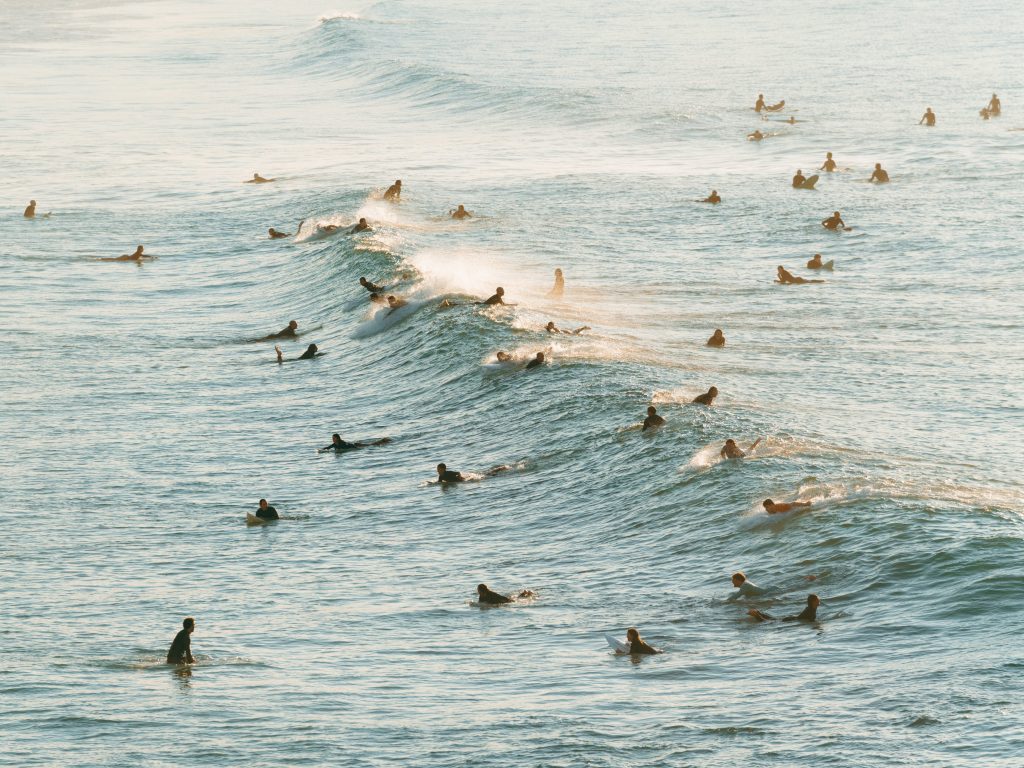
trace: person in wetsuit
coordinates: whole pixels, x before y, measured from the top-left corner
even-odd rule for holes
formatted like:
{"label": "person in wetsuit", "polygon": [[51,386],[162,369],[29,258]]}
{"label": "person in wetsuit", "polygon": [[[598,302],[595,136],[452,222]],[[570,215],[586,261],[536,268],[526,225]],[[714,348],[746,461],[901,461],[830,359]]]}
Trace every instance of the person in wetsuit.
{"label": "person in wetsuit", "polygon": [[869,180],[870,182],[887,183],[889,182],[889,174],[882,168],[880,163],[876,163],[874,170]]}
{"label": "person in wetsuit", "polygon": [[468,218],[472,217],[473,213],[465,209],[463,204],[460,204],[456,210],[450,211],[450,217],[453,219],[459,220]]}
{"label": "person in wetsuit", "polygon": [[178,665],[185,663],[191,664],[195,662],[191,654],[190,645],[190,636],[194,630],[195,623],[194,618],[188,617],[183,620],[183,628],[178,632],[173,640],[166,657],[166,663]]}
{"label": "person in wetsuit", "polygon": [[349,230],[350,234],[366,231],[372,231],[372,228],[368,224],[365,218],[360,218],[356,224]]}
{"label": "person in wetsuit", "polygon": [[[797,621],[810,623],[816,621],[816,611],[820,604],[820,598],[814,593],[808,595],[806,606],[802,612],[796,615],[787,616],[782,618],[781,621],[786,622],[790,622]],[[747,613],[756,620],[761,622],[775,619],[771,615],[755,609],[752,609]]]}
{"label": "person in wetsuit", "polygon": [[711,386],[707,393],[698,396],[692,400],[692,403],[710,406],[712,405],[714,400],[718,395],[719,393],[716,387]]}
{"label": "person in wetsuit", "polygon": [[383,199],[386,201],[397,201],[400,199],[402,183],[401,180],[397,180],[384,192]]}
{"label": "person in wetsuit", "polygon": [[448,470],[446,464],[441,463],[436,466],[439,483],[449,483],[464,482],[465,478],[458,471]]}
{"label": "person in wetsuit", "polygon": [[627,629],[626,637],[629,644],[629,652],[631,655],[636,654],[651,655],[663,652],[644,642],[637,629],[633,627]]}
{"label": "person in wetsuit", "polygon": [[934,127],[936,123],[936,117],[931,108],[929,106],[919,122],[919,125],[923,123],[930,127]]}
{"label": "person in wetsuit", "polygon": [[260,340],[268,340],[282,338],[297,338],[298,334],[297,332],[298,324],[296,320],[291,320],[287,327],[276,333],[274,333],[264,337]]}
{"label": "person in wetsuit", "polygon": [[492,605],[502,605],[511,603],[520,598],[534,597],[535,593],[530,590],[523,590],[513,597],[503,595],[490,590],[486,585],[481,583],[477,587],[478,602],[481,604]]}
{"label": "person in wetsuit", "polygon": [[759,438],[752,443],[745,452],[737,446],[734,440],[730,438],[726,440],[725,444],[720,451],[720,457],[728,459],[739,459],[744,457],[758,445],[762,438]]}
{"label": "person in wetsuit", "polygon": [[706,198],[699,201],[700,202],[715,204],[721,203],[722,199],[717,192],[717,190],[712,190],[711,194]]}
{"label": "person in wetsuit", "polygon": [[382,293],[385,289],[371,282],[364,277],[360,277],[359,280],[360,285],[365,288],[368,292],[373,293]]}
{"label": "person in wetsuit", "polygon": [[259,505],[255,515],[258,518],[265,520],[276,520],[280,519],[277,509],[270,505],[264,497],[259,500]]}
{"label": "person in wetsuit", "polygon": [[715,329],[713,334],[706,343],[706,346],[715,347],[725,347],[726,341],[722,329]]}
{"label": "person in wetsuit", "polygon": [[272,227],[268,229],[268,233],[269,239],[280,239],[290,237],[293,235],[289,233],[284,233],[276,230],[276,229]]}
{"label": "person in wetsuit", "polygon": [[564,291],[564,279],[562,271],[560,268],[556,268],[554,275],[554,284],[551,290],[548,292],[547,297],[559,299],[563,297]]}
{"label": "person in wetsuit", "polygon": [[[306,350],[297,358],[294,360],[305,360],[312,359],[323,354],[318,352],[318,346],[315,344],[309,344]],[[283,353],[280,346],[275,346],[275,351],[277,355],[277,363],[284,363]]]}
{"label": "person in wetsuit", "polygon": [[494,294],[482,303],[489,306],[500,305],[505,305],[503,298],[505,292],[502,287],[497,287]]}
{"label": "person in wetsuit", "polygon": [[527,370],[544,365],[545,361],[545,356],[543,352],[538,352],[533,360],[527,363],[525,367]]}
{"label": "person in wetsuit", "polygon": [[782,514],[800,508],[808,508],[812,506],[812,502],[803,502],[797,501],[786,503],[777,503],[770,499],[763,500],[762,506],[768,514]]}
{"label": "person in wetsuit", "polygon": [[836,171],[837,165],[833,158],[833,152],[826,152],[826,159],[822,165],[819,170],[823,170],[827,172],[832,172]]}
{"label": "person in wetsuit", "polygon": [[824,220],[822,220],[821,225],[825,228],[831,231],[838,231],[846,228],[845,222],[843,220],[839,211],[834,211],[832,216]]}
{"label": "person in wetsuit", "polygon": [[651,429],[662,426],[667,422],[662,416],[658,415],[655,407],[650,405],[647,409],[647,415],[643,423],[642,431],[645,431],[650,428]]}
{"label": "person in wetsuit", "polygon": [[752,598],[764,595],[766,591],[765,589],[758,587],[748,580],[743,572],[737,572],[732,575],[731,580],[733,587],[737,589],[726,599],[729,603],[737,600],[742,597]]}
{"label": "person in wetsuit", "polygon": [[382,445],[386,444],[390,442],[390,438],[382,438],[368,442],[364,441],[351,443],[343,440],[337,432],[332,435],[332,444],[328,446],[318,449],[318,453],[320,453],[332,450],[339,452],[366,447]]}
{"label": "person in wetsuit", "polygon": [[792,179],[792,188],[801,188],[806,181],[806,177],[802,174],[802,170],[798,169],[796,173]]}

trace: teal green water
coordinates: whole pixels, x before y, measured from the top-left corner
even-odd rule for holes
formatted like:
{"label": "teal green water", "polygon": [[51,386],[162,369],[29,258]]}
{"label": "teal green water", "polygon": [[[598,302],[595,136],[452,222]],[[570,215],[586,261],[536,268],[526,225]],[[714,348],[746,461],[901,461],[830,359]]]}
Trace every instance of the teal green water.
{"label": "teal green water", "polygon": [[[1024,328],[1020,174],[1024,156],[1024,12],[1008,1],[968,6],[864,3],[809,10],[802,4],[492,5],[395,1],[332,8],[316,3],[73,2],[61,11],[17,0],[0,7],[4,203],[0,217],[0,320],[6,349],[0,375],[0,480],[6,513],[0,567],[7,588],[0,673],[0,763],[21,766],[307,765],[524,766],[1020,766],[1022,759],[1020,675]],[[744,602],[727,602],[735,569],[770,591],[753,605],[778,616],[797,612],[812,589],[823,599],[815,625],[751,623]],[[248,343],[297,319],[304,336],[282,345],[290,359],[314,341],[325,356],[277,366],[272,343]],[[636,660],[613,656],[603,637],[632,626],[665,654]],[[392,318],[372,312],[358,277],[385,282],[412,304]],[[802,265],[816,251],[837,265],[821,285],[776,286],[776,265],[813,277]],[[190,672],[161,663],[185,615],[197,617]],[[533,588],[537,600],[486,611],[470,604],[479,581],[503,592]],[[315,453],[337,430],[347,439],[391,436],[392,445],[338,456]],[[509,471],[450,489],[431,484],[438,461],[469,474],[506,464]],[[846,171],[823,177],[813,193],[789,188],[795,169],[817,170],[829,150]],[[796,125],[760,121],[751,108],[758,93],[791,106]],[[274,526],[247,529],[243,518],[263,495],[286,517]],[[811,511],[771,519],[759,511],[765,498],[814,500]],[[362,215],[376,228],[370,235],[315,237],[315,224],[349,225]],[[764,443],[742,463],[716,460],[727,437]],[[494,364],[496,351],[550,358],[538,371]],[[159,259],[139,265],[95,261],[141,244]],[[484,299],[500,284],[514,308],[438,305]],[[830,235],[817,222],[838,208],[853,231]],[[668,420],[656,433],[638,429],[650,403]],[[400,205],[376,199],[395,177],[405,183]],[[997,120],[977,116],[994,90],[1005,108]],[[547,298],[555,267],[566,272],[565,298]],[[54,216],[25,221],[20,212],[31,197]],[[712,384],[722,393],[711,409],[688,404]],[[865,182],[876,161],[892,175],[887,187]],[[549,320],[586,334],[552,337],[541,330]],[[460,202],[478,215],[461,223],[445,215]],[[714,327],[725,330],[725,349],[703,346]],[[939,115],[933,129],[916,125],[928,105]],[[297,232],[298,237],[269,241],[266,228]],[[743,138],[756,128],[776,134],[757,144]],[[244,186],[254,170],[278,181]],[[724,203],[697,204],[714,187]]]}

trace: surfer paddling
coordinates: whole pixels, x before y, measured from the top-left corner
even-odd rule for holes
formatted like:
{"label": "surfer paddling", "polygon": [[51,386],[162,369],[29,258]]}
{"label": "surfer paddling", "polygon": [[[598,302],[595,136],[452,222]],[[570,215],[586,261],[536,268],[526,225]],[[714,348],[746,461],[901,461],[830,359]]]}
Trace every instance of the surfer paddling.
{"label": "surfer paddling", "polygon": [[772,499],[767,499],[762,502],[763,507],[769,515],[786,513],[797,509],[812,507],[812,502],[803,502],[799,501],[779,503],[774,502]]}
{"label": "surfer paddling", "polygon": [[270,334],[257,340],[261,341],[277,339],[298,338],[297,328],[298,330],[298,322],[292,319],[285,328],[275,333]]}
{"label": "surfer paddling", "polygon": [[[814,593],[808,595],[806,606],[800,614],[783,617],[780,621],[787,622],[799,621],[808,623],[816,621],[816,612],[820,604],[820,598]],[[774,619],[774,617],[756,609],[750,609],[747,614],[759,622],[769,621]]]}
{"label": "surfer paddling", "polygon": [[734,439],[726,439],[726,441],[720,452],[720,457],[727,459],[737,459],[744,458],[750,452],[754,450],[757,445],[761,442],[761,437],[756,440],[744,451],[737,446]]}
{"label": "surfer paddling", "polygon": [[500,305],[506,305],[503,299],[505,292],[503,287],[497,287],[494,294],[483,302],[478,302],[478,303],[489,306]]}
{"label": "surfer paddling", "polygon": [[349,442],[343,440],[337,432],[332,435],[332,443],[322,448],[318,449],[317,453],[323,453],[332,450],[339,453],[345,451],[367,447],[385,445],[392,441],[387,437],[369,441]]}
{"label": "surfer paddling", "polygon": [[[318,351],[318,346],[315,344],[309,344],[306,350],[298,357],[294,360],[306,360],[315,358],[323,355],[324,353]],[[275,344],[275,350],[277,357],[277,362],[280,364],[284,362],[283,352],[279,346]]]}
{"label": "surfer paddling", "polygon": [[138,245],[135,251],[131,254],[124,254],[118,257],[108,257],[100,258],[97,260],[108,262],[131,261],[140,263],[144,260],[151,260],[157,257],[143,254],[144,249],[144,245]]}
{"label": "surfer paddling", "polygon": [[254,515],[257,518],[264,520],[276,520],[280,519],[278,512],[273,506],[269,505],[265,498],[261,498],[258,504],[258,508]]}
{"label": "surfer paddling", "polygon": [[658,415],[655,406],[649,406],[647,409],[647,415],[643,422],[642,431],[663,426],[667,422],[662,416]]}
{"label": "surfer paddling", "polygon": [[698,201],[704,203],[717,204],[721,203],[722,199],[717,192],[717,190],[712,190],[710,195],[708,197]]}
{"label": "surfer paddling", "polygon": [[186,663],[191,664],[196,663],[191,653],[190,637],[194,630],[195,625],[195,621],[193,617],[188,617],[183,620],[182,624],[183,628],[176,634],[168,651],[166,658],[166,663],[171,664],[178,665]]}
{"label": "surfer paddling", "polygon": [[276,180],[273,178],[268,179],[261,176],[258,172],[254,172],[253,178],[242,183],[270,183]]}
{"label": "surfer paddling", "polygon": [[381,287],[370,281],[365,277],[360,277],[359,280],[360,285],[365,288],[368,292],[380,294],[384,292],[385,288]]}
{"label": "surfer paddling", "polygon": [[460,204],[456,209],[449,211],[449,214],[452,219],[459,220],[470,218],[473,216],[473,212],[466,210],[463,204]]}
{"label": "surfer paddling", "polygon": [[752,598],[761,596],[765,594],[766,590],[757,586],[748,580],[743,572],[736,572],[731,577],[731,582],[736,591],[731,594],[727,599],[728,602],[733,602],[742,597]]}
{"label": "surfer paddling", "polygon": [[543,352],[538,352],[533,360],[532,360],[526,364],[525,369],[528,370],[545,365],[545,356]]}
{"label": "surfer paddling", "polygon": [[293,235],[290,233],[286,233],[278,231],[272,227],[268,229],[268,233],[269,239],[280,239],[290,237]]}
{"label": "surfer paddling", "polygon": [[366,231],[372,231],[372,229],[369,225],[364,217],[361,217],[358,221],[349,231],[350,234],[353,234]]}
{"label": "surfer paddling", "polygon": [[478,603],[482,605],[504,605],[514,602],[519,599],[536,597],[536,595],[532,590],[525,589],[514,595],[508,596],[495,592],[488,588],[485,584],[482,583],[477,586]]}
{"label": "surfer paddling", "polygon": [[579,335],[584,331],[591,330],[589,326],[583,326],[571,331],[560,329],[555,325],[554,321],[549,321],[545,327],[545,331],[549,333],[572,335]]}
{"label": "surfer paddling", "polygon": [[779,264],[777,268],[777,278],[776,282],[785,285],[820,283],[825,281],[818,279],[809,280],[803,277],[795,276]]}

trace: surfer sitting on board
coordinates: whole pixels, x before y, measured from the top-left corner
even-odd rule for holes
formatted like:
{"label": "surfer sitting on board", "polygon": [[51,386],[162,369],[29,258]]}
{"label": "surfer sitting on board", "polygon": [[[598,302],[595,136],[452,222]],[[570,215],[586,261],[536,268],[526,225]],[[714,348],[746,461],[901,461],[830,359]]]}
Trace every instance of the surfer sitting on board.
{"label": "surfer sitting on board", "polygon": [[691,402],[695,404],[699,404],[709,406],[713,404],[714,399],[718,396],[719,392],[715,386],[711,386],[707,392],[694,398]]}
{"label": "surfer sitting on board", "polygon": [[850,228],[846,226],[839,211],[834,211],[833,215],[821,222],[822,226],[830,231],[849,230]]}
{"label": "surfer sitting on board", "polygon": [[366,447],[383,445],[391,442],[389,438],[382,438],[370,441],[363,441],[351,443],[343,440],[337,432],[332,435],[332,444],[328,446],[318,449],[318,453],[320,453],[332,450],[338,452]]}
{"label": "surfer sitting on board", "polygon": [[650,655],[662,653],[662,651],[648,644],[642,640],[638,630],[634,626],[627,629],[626,637],[629,644],[629,654],[639,654]]}
{"label": "surfer sitting on board", "polygon": [[658,415],[655,407],[650,405],[647,409],[647,416],[643,423],[642,431],[645,431],[650,428],[654,428],[662,426],[667,422],[662,416]]}
{"label": "surfer sitting on board", "polygon": [[698,201],[701,202],[714,204],[717,204],[721,202],[721,198],[717,192],[717,190],[712,190],[711,194],[706,198]]}
{"label": "surfer sitting on board", "polygon": [[746,597],[750,598],[764,595],[766,590],[755,585],[749,581],[743,572],[737,572],[732,575],[731,579],[732,585],[737,589],[726,599],[729,603],[737,600],[741,597]]}
{"label": "surfer sitting on board", "polygon": [[372,228],[368,224],[365,218],[360,218],[358,222],[349,230],[350,234],[366,231],[372,231]]}
{"label": "surfer sitting on board", "polygon": [[473,213],[465,209],[463,204],[459,204],[457,209],[449,212],[452,219],[460,220],[472,217]]}
{"label": "surfer sitting on board", "polygon": [[833,262],[831,259],[828,263],[823,263],[821,254],[816,254],[806,264],[807,268],[812,269],[824,269],[833,270]]}
{"label": "surfer sitting on board", "polygon": [[[36,202],[33,198],[24,210],[23,217],[29,219],[35,218],[36,214]],[[42,214],[42,218],[49,218],[51,215],[51,211],[45,214]]]}
{"label": "surfer sitting on board", "polygon": [[276,230],[276,229],[272,227],[268,229],[269,239],[280,239],[290,237],[293,235],[289,233],[284,233]]}
{"label": "surfer sitting on board", "polygon": [[554,321],[549,321],[545,328],[548,333],[559,333],[569,335],[578,335],[584,331],[591,330],[589,326],[583,326],[572,331],[559,329],[555,324]]}
{"label": "surfer sitting on board", "polygon": [[713,334],[706,343],[707,346],[714,347],[725,347],[726,341],[722,329],[715,329]]}
{"label": "surfer sitting on board", "polygon": [[277,509],[270,505],[264,497],[259,500],[259,506],[254,516],[262,520],[276,520],[280,519]]}
{"label": "surfer sitting on board", "polygon": [[762,505],[768,514],[782,514],[800,508],[809,508],[813,505],[810,501],[806,502],[797,501],[785,503],[777,503],[770,499],[763,500]]}
{"label": "surfer sitting on board", "polygon": [[373,293],[382,293],[385,289],[371,282],[364,277],[360,277],[359,280],[360,285],[365,288],[368,292]]}
{"label": "surfer sitting on board", "polygon": [[283,338],[295,338],[298,336],[297,332],[298,324],[296,320],[291,320],[287,327],[278,332],[266,336],[258,340],[269,340]]}
{"label": "surfer sitting on board", "polygon": [[887,172],[882,168],[880,163],[876,163],[875,168],[869,180],[871,182],[885,183],[889,182],[889,177]]}
{"label": "surfer sitting on board", "polygon": [[495,592],[489,589],[486,585],[481,583],[477,587],[478,602],[481,604],[494,605],[500,605],[512,603],[517,599],[531,597],[535,597],[535,593],[530,590],[522,590],[514,596],[506,596]]}
{"label": "surfer sitting on board", "polygon": [[166,663],[171,664],[194,663],[194,659],[191,654],[190,647],[190,636],[194,630],[195,623],[193,617],[188,617],[183,620],[183,628],[178,632],[173,640],[166,657]]}
{"label": "surfer sitting on board", "polygon": [[383,199],[386,201],[397,201],[400,199],[402,183],[401,180],[397,180],[383,193]]}
{"label": "surfer sitting on board", "polygon": [[833,152],[827,152],[826,159],[823,164],[819,170],[823,170],[827,172],[833,172],[836,170],[837,166],[836,162],[833,159]]}
{"label": "surfer sitting on board", "polygon": [[792,188],[801,188],[807,180],[805,176],[802,174],[802,170],[798,169],[796,173],[792,179]]}
{"label": "surfer sitting on board", "polygon": [[[788,616],[780,619],[785,622],[799,621],[804,622],[812,622],[816,621],[816,611],[820,604],[820,598],[814,593],[808,595],[806,607],[800,614]],[[774,620],[774,617],[756,609],[750,609],[747,614],[759,622]]]}
{"label": "surfer sitting on board", "polygon": [[795,276],[783,267],[781,265],[777,267],[777,282],[784,285],[799,284],[822,283],[825,281],[819,279],[813,280],[809,280],[802,277]]}
{"label": "surfer sitting on board", "polygon": [[737,446],[734,440],[730,438],[726,440],[725,444],[720,451],[720,457],[728,459],[739,459],[744,457],[760,443],[761,438],[759,438],[752,443],[745,452]]}

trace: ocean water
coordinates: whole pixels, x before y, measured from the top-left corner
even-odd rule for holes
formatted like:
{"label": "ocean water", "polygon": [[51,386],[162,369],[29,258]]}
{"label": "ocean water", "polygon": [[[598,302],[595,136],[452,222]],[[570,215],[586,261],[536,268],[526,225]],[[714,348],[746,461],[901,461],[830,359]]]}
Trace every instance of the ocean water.
{"label": "ocean water", "polygon": [[[1024,373],[1021,172],[1024,165],[1024,13],[1019,3],[697,3],[237,2],[0,2],[2,111],[0,488],[3,492],[0,763],[13,766],[854,766],[1022,766]],[[798,612],[811,590],[823,599],[816,624],[753,623],[729,597],[735,569],[771,591],[752,605],[778,616]],[[666,653],[636,660],[614,656],[603,638],[632,626]],[[373,314],[358,277],[385,282],[412,304],[393,318]],[[822,285],[774,285],[777,264],[798,274],[815,251],[837,263]],[[290,359],[313,341],[324,356],[277,366],[272,342],[251,342],[293,320],[304,335],[281,346]],[[162,656],[185,616],[196,616],[192,669],[167,667]],[[471,605],[479,581],[499,591],[536,590],[537,599],[491,610]],[[315,453],[337,431],[349,440],[391,436],[391,445],[338,455]],[[801,192],[788,186],[794,170],[815,171],[829,150],[844,170]],[[759,91],[790,106],[796,125],[760,121],[751,108]],[[498,465],[507,471],[451,488],[431,483],[439,461],[475,477]],[[815,501],[808,511],[769,519],[758,508],[765,497]],[[285,517],[277,525],[247,528],[243,518],[265,496]],[[763,445],[742,463],[715,460],[727,437]],[[316,237],[314,224],[350,225],[365,215],[374,233]],[[98,262],[141,244],[159,259],[141,264]],[[817,223],[837,208],[853,231],[827,234]],[[654,434],[638,428],[651,403],[668,421]],[[512,308],[473,306],[501,284]],[[565,270],[565,298],[546,298],[555,267]],[[1003,115],[986,123],[977,114],[995,90]],[[541,330],[547,321],[592,331],[554,338]],[[394,178],[404,182],[400,205],[378,200]],[[688,403],[713,384],[721,394],[711,409]],[[865,182],[875,161],[892,174],[889,186]],[[461,223],[445,215],[461,202],[477,216]],[[23,220],[30,197],[53,217]],[[714,327],[725,330],[725,349],[703,346]],[[521,370],[538,350],[549,354],[545,368]],[[928,105],[939,117],[934,129],[916,125]],[[757,144],[743,138],[757,128],[775,134]],[[714,187],[722,205],[696,204]],[[242,184],[256,170],[275,183]],[[298,235],[269,241],[268,226]],[[498,349],[521,362],[496,366]]]}

